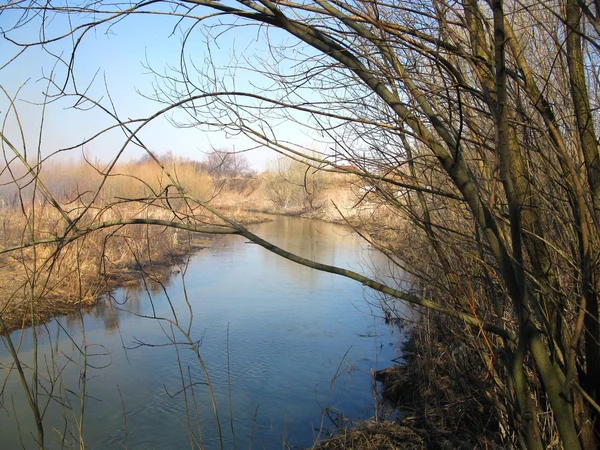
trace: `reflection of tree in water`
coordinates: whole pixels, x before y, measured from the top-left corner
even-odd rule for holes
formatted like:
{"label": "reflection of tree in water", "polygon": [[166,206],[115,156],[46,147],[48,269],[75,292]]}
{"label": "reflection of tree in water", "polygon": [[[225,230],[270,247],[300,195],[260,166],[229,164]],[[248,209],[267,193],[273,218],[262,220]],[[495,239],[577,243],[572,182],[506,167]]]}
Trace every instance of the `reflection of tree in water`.
{"label": "reflection of tree in water", "polygon": [[[326,264],[334,264],[339,261],[354,260],[357,250],[355,239],[342,239],[346,236],[352,235],[352,230],[345,226],[313,220],[302,220],[292,217],[281,217],[277,221],[261,224],[257,229],[257,234],[272,241],[282,248],[294,253],[315,261]],[[307,288],[314,288],[323,278],[319,271],[309,270],[300,270],[295,265],[292,270],[297,283],[301,281]],[[262,252],[263,265],[268,264],[267,260],[273,257],[267,252]]]}
{"label": "reflection of tree in water", "polygon": [[[299,253],[310,259],[327,263],[331,263],[331,252],[332,246],[328,244],[327,237],[332,229],[333,225],[315,221],[301,221],[284,217],[278,221],[276,231],[273,233],[278,245],[292,252]],[[274,224],[268,223],[265,227],[273,228]]]}
{"label": "reflection of tree in water", "polygon": [[[84,313],[83,311],[76,311],[76,312],[69,314],[65,316],[65,327],[67,330],[76,329],[81,326],[81,318]],[[36,327],[36,334],[38,334],[38,338],[40,337],[40,333],[45,333],[44,327]],[[93,307],[88,310],[93,312]]]}
{"label": "reflection of tree in water", "polygon": [[[148,279],[146,285],[147,289],[149,289],[150,293],[153,294],[158,294],[163,292],[163,289],[169,287],[170,283],[169,279],[164,280],[166,281],[161,281],[152,279]],[[139,288],[142,289],[146,289],[143,285]]]}
{"label": "reflection of tree in water", "polygon": [[[153,274],[145,273],[142,279],[134,280],[129,286],[118,288],[108,294],[91,307],[83,309],[65,316],[65,325],[67,329],[80,327],[82,315],[90,315],[95,318],[102,320],[107,331],[112,334],[119,329],[120,317],[123,313],[141,315],[142,311],[142,301],[149,301],[147,294],[153,295],[162,294],[172,283],[173,275],[181,272],[173,269],[171,265],[166,265],[147,268]],[[39,339],[46,334],[42,326],[35,329]],[[146,294],[144,300],[142,293]]]}
{"label": "reflection of tree in water", "polygon": [[113,308],[118,311],[126,311],[129,313],[138,314],[142,313],[142,287],[139,282],[136,286],[129,288],[125,288],[118,290],[115,294],[111,295],[111,304]]}
{"label": "reflection of tree in water", "polygon": [[113,305],[112,301],[106,299],[99,302],[93,310],[94,317],[102,319],[104,326],[106,330],[109,334],[114,334],[118,330],[119,326],[120,311]]}
{"label": "reflection of tree in water", "polygon": [[124,312],[139,315],[143,313],[143,301],[149,301],[147,294],[153,295],[162,294],[171,284],[173,279],[171,275],[180,271],[172,271],[172,267],[168,266],[153,271],[152,275],[146,275],[131,286],[121,288],[110,294],[110,301],[101,302],[103,311],[98,313],[98,317],[102,316],[105,321],[114,321],[115,327],[118,326],[118,316]]}
{"label": "reflection of tree in water", "polygon": [[89,315],[96,319],[102,319],[105,329],[111,334],[118,330],[120,317],[122,306],[118,303],[113,303],[114,298],[113,294],[109,294],[108,297],[100,300],[92,307],[65,316],[65,327],[67,330],[76,329],[81,327],[82,319],[82,315]]}

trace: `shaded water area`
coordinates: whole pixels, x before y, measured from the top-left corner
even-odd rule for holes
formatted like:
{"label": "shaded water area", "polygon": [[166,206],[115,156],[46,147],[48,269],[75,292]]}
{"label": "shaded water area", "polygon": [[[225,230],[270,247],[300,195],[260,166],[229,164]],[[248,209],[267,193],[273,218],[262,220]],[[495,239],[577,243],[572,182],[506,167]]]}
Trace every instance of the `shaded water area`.
{"label": "shaded water area", "polygon": [[[189,448],[280,448],[285,444],[306,447],[342,417],[362,420],[375,414],[376,403],[370,372],[390,365],[403,338],[398,329],[383,323],[376,296],[354,281],[299,266],[233,235],[216,238],[212,248],[197,252],[179,274],[175,272],[164,285],[141,282],[136,288],[122,288],[89,312],[63,317],[37,329],[39,373],[46,391],[39,389],[39,399],[43,406],[51,394],[57,401],[50,401],[44,417],[47,448],[60,448],[63,435],[70,448],[82,432],[86,448],[96,449]],[[252,227],[254,232],[279,246],[315,260],[368,273],[389,273],[387,261],[344,227],[307,219],[279,217],[273,221]],[[0,375],[4,388],[0,413],[0,449],[35,448],[35,424],[15,370],[7,377],[12,360],[4,344],[0,349]],[[20,348],[19,357],[31,367],[34,356],[32,330],[11,334]],[[216,420],[203,368],[183,332],[188,331],[192,342],[196,342],[210,380],[220,421]],[[82,391],[85,390],[84,421],[80,422]],[[181,330],[171,324],[176,316]],[[26,368],[26,376],[31,381],[32,371]]]}

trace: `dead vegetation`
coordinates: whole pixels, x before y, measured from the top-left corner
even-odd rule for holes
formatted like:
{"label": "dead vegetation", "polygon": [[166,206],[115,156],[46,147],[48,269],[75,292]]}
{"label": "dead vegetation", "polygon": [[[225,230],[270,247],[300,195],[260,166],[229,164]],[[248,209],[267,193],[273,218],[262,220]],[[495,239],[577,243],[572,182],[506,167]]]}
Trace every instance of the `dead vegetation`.
{"label": "dead vegetation", "polygon": [[[142,269],[146,274],[160,279],[169,267],[180,261],[190,252],[207,245],[208,241],[174,229],[136,225],[124,228],[98,230],[66,245],[62,245],[60,241],[38,246],[34,248],[28,247],[2,255],[0,259],[0,275],[3,280],[0,292],[0,314],[9,330],[26,326],[32,323],[40,324],[55,315],[66,314],[79,308],[93,306],[102,294],[129,281],[140,278]],[[38,220],[37,237],[57,235],[57,231],[52,229],[54,221],[43,215]],[[5,216],[14,218],[6,229],[16,235],[22,224],[5,210]],[[103,217],[95,220],[107,219]]]}
{"label": "dead vegetation", "polygon": [[[40,194],[33,173],[2,172],[4,188],[0,195],[2,214],[0,233],[0,274],[4,280],[0,292],[0,314],[9,330],[45,321],[54,316],[94,305],[102,294],[145,273],[160,278],[165,269],[199,248],[209,245],[209,238],[165,226],[145,225],[120,225],[86,233],[71,242],[60,239],[66,233],[65,215],[75,220],[79,228],[93,227],[97,223],[135,219],[176,220],[186,224],[219,226],[225,223],[200,206],[192,206],[181,193],[180,188],[187,195],[226,212],[230,219],[247,224],[266,220],[257,212],[296,214],[332,221],[340,221],[339,208],[349,216],[357,214],[356,177],[331,173],[317,173],[319,191],[306,200],[305,187],[296,185],[285,173],[215,178],[206,172],[203,163],[167,155],[159,164],[151,158],[118,164],[110,169],[84,160],[46,161],[40,167],[39,180],[58,203],[58,208]],[[276,184],[282,195],[289,195],[293,205],[283,209],[272,198],[274,185],[269,185],[275,175],[279,177]],[[27,242],[49,240],[47,244],[29,247]],[[176,179],[177,186],[172,185],[165,169]]]}
{"label": "dead vegetation", "polygon": [[[210,237],[176,228],[146,224],[123,225],[119,222],[136,219],[147,220],[178,221],[189,226],[221,226],[226,224],[198,206],[193,208],[176,189],[172,189],[162,169],[153,160],[140,162],[119,164],[108,175],[100,168],[84,161],[64,163],[61,171],[57,163],[47,162],[40,176],[58,207],[42,196],[27,174],[20,175],[20,180],[9,181],[0,198],[1,221],[0,234],[0,316],[4,323],[4,331],[41,323],[55,316],[95,305],[102,294],[144,275],[160,280],[167,276],[172,265],[184,261],[188,254],[210,245]],[[191,160],[166,160],[181,187],[196,198],[214,202],[219,192],[212,179]],[[266,219],[238,208],[229,212],[229,216],[242,223],[256,223]],[[64,238],[68,233],[65,216],[82,231],[75,237]],[[95,230],[101,223],[108,226]],[[41,244],[34,246],[28,244],[34,241]]]}
{"label": "dead vegetation", "polygon": [[395,422],[367,422],[355,428],[350,428],[342,430],[339,434],[326,440],[318,445],[315,449],[320,450],[395,450],[399,449],[406,450],[421,450],[426,448],[423,438],[409,427],[403,426]]}
{"label": "dead vegetation", "polygon": [[316,446],[317,450],[366,449],[441,449],[445,450],[464,449],[496,449],[511,448],[508,437],[501,428],[491,393],[493,389],[488,376],[477,363],[477,356],[467,354],[472,350],[456,342],[456,338],[442,334],[441,324],[434,319],[426,317],[410,331],[410,338],[403,346],[403,363],[374,373],[374,379],[381,384],[381,399],[395,410],[396,420],[372,420],[345,428]]}

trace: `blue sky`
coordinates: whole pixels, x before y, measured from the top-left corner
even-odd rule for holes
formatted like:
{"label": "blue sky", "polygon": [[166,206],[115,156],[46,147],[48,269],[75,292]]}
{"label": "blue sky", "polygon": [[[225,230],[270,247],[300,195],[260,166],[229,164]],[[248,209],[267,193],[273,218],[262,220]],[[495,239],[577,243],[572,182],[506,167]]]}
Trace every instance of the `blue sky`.
{"label": "blue sky", "polygon": [[[152,95],[156,78],[145,65],[149,63],[153,69],[162,73],[168,65],[178,66],[181,48],[182,31],[175,28],[177,20],[172,16],[131,16],[110,27],[102,26],[88,33],[78,47],[74,69],[79,89],[83,90],[90,84],[88,94],[108,105],[104,79],[110,90],[111,98],[121,118],[140,118],[156,112],[162,106],[142,96]],[[186,47],[186,57],[201,69],[207,67],[206,62],[210,57],[217,68],[217,78],[226,82],[228,88],[252,91],[258,86],[267,87],[267,82],[249,70],[233,70],[232,66],[245,66],[245,57],[253,64],[262,64],[255,57],[270,59],[263,31],[253,27],[236,27],[219,36],[216,42],[199,27]],[[30,102],[41,103],[47,84],[41,77],[50,75],[56,59],[40,48],[32,47],[0,72],[0,83],[13,97],[21,85],[25,84],[18,96],[17,105],[30,153],[36,151],[41,120],[41,107]],[[200,159],[213,148],[242,150],[254,145],[247,138],[230,136],[222,132],[209,132],[205,129],[176,128],[164,118],[158,118],[146,127],[140,135],[148,147],[159,154],[169,151],[179,155]],[[46,106],[42,144],[42,151],[46,154],[61,148],[78,145],[115,121],[97,110],[77,111],[69,108],[73,103],[73,99],[63,99]],[[77,149],[73,155],[83,150],[95,159],[109,160],[125,142],[123,133],[117,129]],[[320,147],[311,137],[301,131],[297,124],[279,123],[277,131],[287,139],[309,147]],[[9,36],[24,42],[36,41],[39,33],[39,22],[34,21]],[[262,149],[246,153],[254,168],[261,169],[275,156],[272,151]],[[46,47],[51,53],[68,58],[73,42],[69,38]],[[5,64],[19,49],[0,37],[0,66]],[[4,132],[13,140],[19,141],[15,117],[10,115]],[[59,17],[48,25],[48,33],[58,33],[69,25],[64,17]],[[0,27],[6,31],[16,17],[15,12],[5,13],[0,16]],[[271,43],[285,43],[287,38],[279,32],[268,32]],[[125,154],[126,159],[140,156],[142,151],[130,145]],[[3,95],[0,103],[1,119],[6,115],[8,103]],[[64,80],[65,68],[60,63],[56,70],[56,80]],[[211,30],[214,35],[226,27]],[[82,22],[90,18],[71,18]],[[206,24],[216,24],[215,18]],[[209,56],[207,42],[211,43]]]}

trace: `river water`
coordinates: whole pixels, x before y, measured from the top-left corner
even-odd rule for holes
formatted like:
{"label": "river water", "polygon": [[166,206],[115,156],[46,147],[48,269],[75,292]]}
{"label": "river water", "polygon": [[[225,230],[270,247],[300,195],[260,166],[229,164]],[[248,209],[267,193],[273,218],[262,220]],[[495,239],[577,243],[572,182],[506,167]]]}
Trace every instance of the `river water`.
{"label": "river water", "polygon": [[[376,403],[370,372],[390,365],[404,336],[396,329],[385,324],[378,308],[379,298],[352,280],[298,266],[236,236],[217,237],[211,248],[199,251],[179,273],[174,273],[164,286],[148,283],[116,292],[89,312],[63,317],[36,329],[40,380],[39,402],[48,405],[44,417],[47,448],[69,448],[83,437],[86,447],[92,449],[279,448],[285,444],[304,448],[345,417],[352,420],[365,419],[375,414]],[[297,218],[279,217],[272,221],[252,227],[256,234],[304,257],[370,274],[390,272],[385,259],[343,226]],[[15,370],[8,375],[12,360],[5,345],[0,347],[0,377],[4,387],[0,408],[0,449],[35,448],[33,418]],[[24,372],[30,381],[34,351],[32,330],[12,334],[22,360],[29,365]],[[189,342],[196,342],[200,360]],[[214,415],[213,400],[216,405],[218,421]]]}

